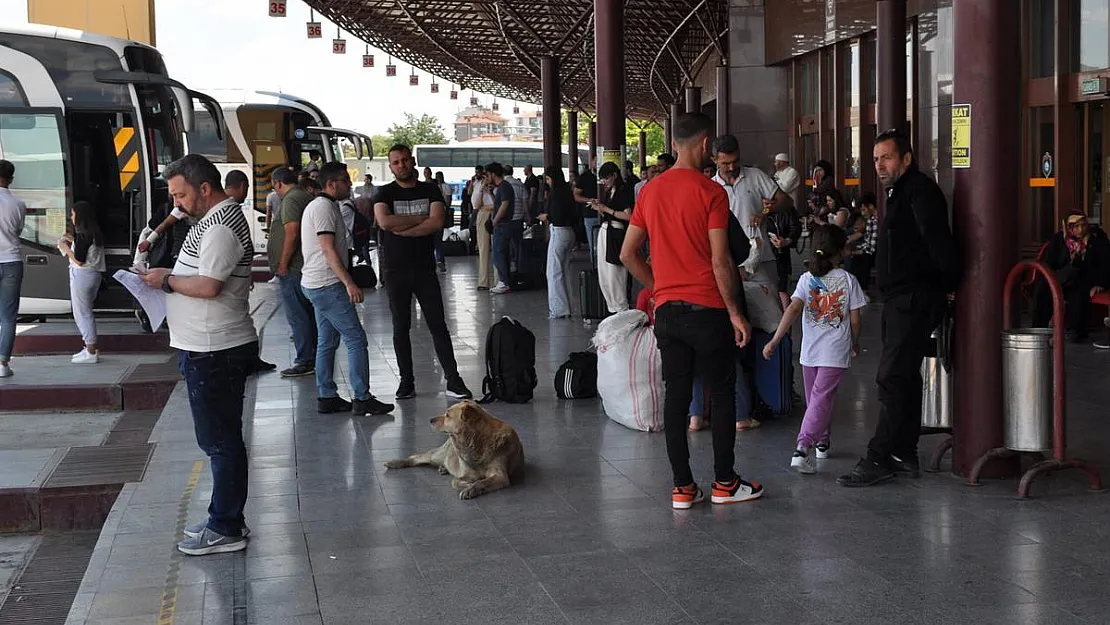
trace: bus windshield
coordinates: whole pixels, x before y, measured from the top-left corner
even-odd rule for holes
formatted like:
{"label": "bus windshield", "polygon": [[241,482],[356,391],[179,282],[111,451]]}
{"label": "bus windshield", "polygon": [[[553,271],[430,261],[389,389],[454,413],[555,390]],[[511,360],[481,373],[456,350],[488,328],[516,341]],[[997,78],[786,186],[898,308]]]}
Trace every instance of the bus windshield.
{"label": "bus windshield", "polygon": [[153,85],[135,85],[140,104],[143,125],[147,136],[150,162],[156,170],[155,175],[159,173],[170,163],[184,156],[183,130],[180,113],[177,108],[177,103],[168,87]]}

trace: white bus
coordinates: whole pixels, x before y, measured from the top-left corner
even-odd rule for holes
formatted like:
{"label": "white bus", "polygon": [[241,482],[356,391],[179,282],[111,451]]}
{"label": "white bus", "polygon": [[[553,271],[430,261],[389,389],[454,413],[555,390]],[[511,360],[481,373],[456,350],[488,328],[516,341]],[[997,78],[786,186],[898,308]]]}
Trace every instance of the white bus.
{"label": "white bus", "polygon": [[[461,193],[466,183],[474,174],[475,166],[496,162],[514,167],[514,175],[523,180],[522,170],[526,166],[533,166],[536,175],[543,175],[543,143],[528,142],[472,141],[450,144],[413,146],[413,153],[421,178],[423,167],[430,167],[434,173],[442,172],[446,182],[454,187],[453,205],[457,208],[461,205]],[[579,168],[589,162],[589,146],[580,146],[578,153]],[[567,146],[562,146],[564,176],[569,175],[569,162]]]}
{"label": "white bus", "polygon": [[308,165],[312,151],[321,153],[321,163],[336,160],[346,162],[351,171],[352,181],[358,185],[368,160],[374,155],[370,137],[358,132],[331,127],[328,118],[320,108],[305,100],[289,94],[263,91],[223,90],[213,89],[205,92],[220,102],[227,127],[226,136],[219,136],[219,124],[207,110],[195,110],[196,121],[187,138],[189,152],[203,155],[216,164],[222,175],[236,169],[243,171],[251,182],[251,189],[244,207],[250,221],[256,253],[265,251],[267,238],[265,218],[266,198],[272,189],[271,174],[279,167],[294,166],[298,171]]}
{"label": "white bus", "polygon": [[[0,26],[0,158],[11,161],[17,169],[12,191],[28,205],[27,223],[21,236],[24,268],[19,314],[40,316],[70,313],[67,262],[56,250],[56,242],[66,231],[73,202],[86,200],[96,206],[104,238],[108,273],[130,266],[140,233],[152,216],[168,214],[170,200],[166,184],[160,177],[161,168],[185,154],[183,136],[192,126],[195,102],[206,103],[216,131],[223,125],[216,102],[170,79],[159,51],[140,43],[61,28],[37,26]],[[106,280],[94,305],[101,310],[134,310],[134,300],[115,280]]]}

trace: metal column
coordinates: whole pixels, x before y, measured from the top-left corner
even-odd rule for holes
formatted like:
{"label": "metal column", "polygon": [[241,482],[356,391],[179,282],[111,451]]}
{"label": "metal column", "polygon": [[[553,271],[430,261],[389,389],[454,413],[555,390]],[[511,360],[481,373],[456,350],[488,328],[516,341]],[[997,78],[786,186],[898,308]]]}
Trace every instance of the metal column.
{"label": "metal column", "polygon": [[[589,158],[586,165],[588,166],[591,161],[597,158],[598,146],[598,126],[597,121],[590,121],[588,127]],[[594,169],[601,164],[595,162],[595,166]]]}
{"label": "metal column", "polygon": [[729,68],[724,65],[716,67],[716,135],[729,134]]}
{"label": "metal column", "polygon": [[[626,137],[625,115],[624,62],[624,43],[623,0],[594,0],[595,20],[595,61],[597,128],[595,136],[602,150],[618,152],[619,163],[623,163]],[[598,166],[602,165],[599,158]]]}
{"label": "metal column", "polygon": [[644,130],[640,130],[639,135],[639,167],[642,169],[647,167],[648,154],[647,147],[647,132]]}
{"label": "metal column", "polygon": [[673,137],[673,117],[669,115],[664,117],[663,124],[663,136],[664,141],[663,152],[670,153],[673,149],[671,145]]}
{"label": "metal column", "polygon": [[907,0],[877,0],[876,4],[877,101],[877,118],[879,133],[892,129],[907,130],[907,109],[906,42]]}
{"label": "metal column", "polygon": [[[955,30],[955,55],[960,60],[955,66],[954,103],[971,105],[971,130],[972,144],[970,169],[955,169],[954,217],[957,237],[965,264],[963,279],[956,301],[958,335],[954,342],[954,470],[967,475],[978,457],[1003,443],[1003,413],[1001,344],[1003,289],[1007,274],[1018,257],[1016,223],[1011,212],[1014,181],[1020,178],[1022,147],[1022,104],[1012,95],[1022,90],[1021,64],[1014,62],[1014,48],[996,44],[1020,29],[1020,11],[1015,11],[1011,0],[962,0],[953,3]],[[1017,462],[1000,460],[991,463],[981,475],[992,477],[1017,475]]]}
{"label": "metal column", "polygon": [[568,163],[568,168],[577,173],[580,169],[579,155],[578,148],[580,140],[578,134],[578,111],[574,110],[568,110],[567,117],[568,121],[567,136],[567,144],[569,149],[570,159]]}
{"label": "metal column", "polygon": [[673,155],[677,155],[677,153],[671,144],[674,138],[673,133],[675,124],[680,116],[683,112],[683,104],[678,103],[676,102],[671,105],[670,109],[671,131],[672,129],[671,141],[667,143],[666,150],[667,152]]}
{"label": "metal column", "polygon": [[560,167],[562,162],[561,149],[562,143],[560,93],[560,81],[558,69],[558,60],[553,56],[544,56],[541,60],[542,116],[543,150],[543,160],[545,167],[555,166]]}
{"label": "metal column", "polygon": [[694,86],[690,86],[685,88],[685,113],[696,113],[701,112],[702,101],[701,96],[701,87]]}

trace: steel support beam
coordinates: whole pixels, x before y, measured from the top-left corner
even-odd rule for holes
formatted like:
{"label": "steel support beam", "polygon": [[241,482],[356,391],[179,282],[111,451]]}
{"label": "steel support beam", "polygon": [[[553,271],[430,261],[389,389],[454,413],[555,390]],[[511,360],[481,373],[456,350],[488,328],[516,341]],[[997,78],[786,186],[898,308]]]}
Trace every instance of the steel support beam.
{"label": "steel support beam", "polygon": [[568,166],[572,171],[577,172],[580,170],[580,164],[578,160],[578,147],[579,143],[578,128],[578,112],[575,110],[568,110],[567,144],[569,149],[570,159]]}
{"label": "steel support beam", "polygon": [[562,141],[561,122],[559,62],[556,57],[548,55],[541,58],[542,118],[543,148],[543,159],[545,167],[561,166],[561,147]]}
{"label": "steel support beam", "polygon": [[701,87],[695,86],[688,86],[685,90],[685,113],[697,113],[701,111],[702,101]]}
{"label": "steel support beam", "polygon": [[876,5],[877,100],[878,132],[882,132],[890,129],[907,130],[907,113],[906,40],[907,0],[877,0]]}
{"label": "steel support beam", "polygon": [[642,169],[647,167],[647,160],[648,156],[647,145],[647,133],[645,130],[641,129],[639,133],[639,167]]}
{"label": "steel support beam", "polygon": [[729,134],[729,68],[725,65],[720,65],[715,69],[716,87],[716,135]]}

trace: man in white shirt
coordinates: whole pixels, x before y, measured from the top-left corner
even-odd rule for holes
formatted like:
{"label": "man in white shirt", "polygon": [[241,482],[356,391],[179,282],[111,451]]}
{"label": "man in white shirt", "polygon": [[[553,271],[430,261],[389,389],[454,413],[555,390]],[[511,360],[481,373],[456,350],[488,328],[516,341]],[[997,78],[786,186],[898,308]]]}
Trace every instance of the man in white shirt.
{"label": "man in white shirt", "polygon": [[165,291],[171,346],[180,350],[179,364],[187,386],[198,446],[209,456],[214,481],[208,520],[185,528],[186,539],[177,544],[178,549],[189,556],[245,550],[247,533],[243,512],[247,496],[248,461],[242,433],[243,398],[246,378],[252,371],[258,356],[258,341],[248,303],[253,252],[249,226],[239,204],[225,194],[217,168],[201,155],[189,155],[167,166],[164,175],[174,204],[196,222],[186,237],[173,270],[157,268],[141,275],[147,285]]}
{"label": "man in white shirt", "polygon": [[20,235],[24,227],[26,213],[27,209],[25,203],[17,198],[8,189],[14,179],[15,166],[7,160],[0,160],[0,378],[12,376],[10,360],[14,343],[23,272],[23,262],[21,250]]}
{"label": "man in white shirt", "polygon": [[746,167],[739,164],[739,144],[733,135],[723,135],[714,139],[712,146],[713,159],[719,172],[713,179],[724,186],[729,198],[730,209],[745,230],[751,242],[751,250],[748,257],[741,265],[745,283],[767,285],[777,301],[778,274],[764,217],[781,205],[788,205],[791,201],[770,176],[756,168]]}
{"label": "man in white shirt", "polygon": [[793,201],[795,208],[801,205],[800,191],[802,186],[802,181],[799,172],[789,164],[789,156],[785,153],[780,153],[774,156],[774,166],[775,170],[774,179],[785,194]]}
{"label": "man in white shirt", "polygon": [[[349,261],[350,235],[343,220],[338,203],[349,198],[352,184],[345,164],[332,161],[321,166],[318,173],[323,192],[307,205],[301,218],[301,241],[304,263],[301,273],[301,288],[313,306],[317,328],[317,345],[315,369],[319,414],[350,412],[357,416],[389,414],[395,406],[378,401],[369,391],[368,342],[355,306],[363,301],[363,292],[348,272]],[[346,345],[348,354],[348,373],[353,401],[349,402],[339,396],[334,377],[335,354],[341,338]]]}

